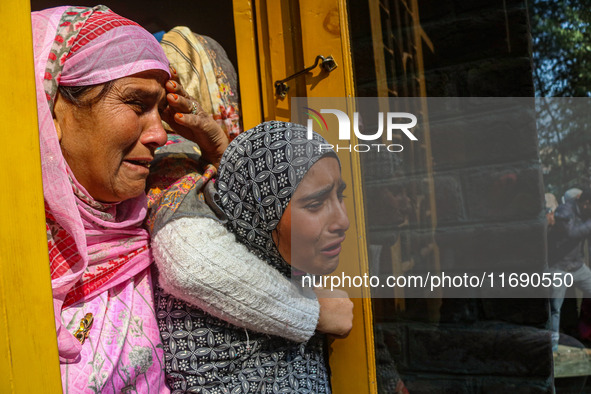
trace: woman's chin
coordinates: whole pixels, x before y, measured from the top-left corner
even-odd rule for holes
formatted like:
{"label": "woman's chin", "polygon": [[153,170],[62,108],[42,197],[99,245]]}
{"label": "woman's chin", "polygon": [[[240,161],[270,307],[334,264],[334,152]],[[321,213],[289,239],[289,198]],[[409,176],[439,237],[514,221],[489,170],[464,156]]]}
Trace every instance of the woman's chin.
{"label": "woman's chin", "polygon": [[335,271],[339,264],[339,256],[336,256],[328,260],[324,259],[320,262],[315,262],[312,264],[303,264],[299,266],[293,264],[293,268],[303,271],[310,274],[317,275],[326,275],[330,274]]}
{"label": "woman's chin", "polygon": [[332,273],[335,271],[339,264],[339,260],[337,258],[335,263],[327,267],[325,267],[324,272],[320,275],[327,275]]}
{"label": "woman's chin", "polygon": [[146,178],[141,178],[139,179],[131,179],[121,185],[121,187],[116,190],[116,194],[119,200],[119,201],[123,201],[135,198],[145,193],[146,183]]}

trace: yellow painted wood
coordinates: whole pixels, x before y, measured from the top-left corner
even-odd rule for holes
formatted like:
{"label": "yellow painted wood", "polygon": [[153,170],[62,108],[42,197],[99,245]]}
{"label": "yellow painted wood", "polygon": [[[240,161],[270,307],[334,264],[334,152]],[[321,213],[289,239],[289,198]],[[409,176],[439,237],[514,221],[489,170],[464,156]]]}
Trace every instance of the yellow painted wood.
{"label": "yellow painted wood", "polygon": [[382,31],[382,26],[380,14],[380,0],[368,0],[371,28],[372,39],[376,77],[377,93],[378,97],[388,97],[388,91],[386,67],[384,52],[383,36]]}
{"label": "yellow painted wood", "polygon": [[[257,38],[263,114],[265,119],[291,120],[290,97],[354,97],[353,71],[345,0],[327,0],[320,2],[313,0],[287,0],[283,1],[267,0],[255,0]],[[336,340],[331,346],[330,364],[333,375],[333,389],[335,393],[377,393],[371,301],[368,289],[360,289],[353,300],[355,310],[354,327],[350,336],[344,340]],[[343,247],[341,269],[349,275],[361,275],[368,272],[368,261],[365,235],[360,163],[358,155],[341,152],[340,156],[344,180],[349,186],[347,208],[352,224]],[[320,73],[320,67],[305,76],[289,82],[291,88],[287,98],[282,100],[275,97],[274,81],[281,79],[305,67],[313,64],[317,55],[334,56],[339,66],[327,76]],[[355,109],[350,103],[345,110],[351,114]],[[325,136],[335,145],[337,136]]]}
{"label": "yellow painted wood", "polygon": [[294,73],[295,66],[293,49],[290,32],[291,22],[288,10],[289,8],[289,2],[283,1],[275,1],[271,0],[266,2],[266,17],[265,24],[268,34],[267,48],[268,57],[271,61],[269,71],[267,75],[269,79],[267,82],[266,96],[269,101],[268,107],[274,111],[266,114],[265,120],[278,120],[289,121],[291,117],[290,111],[289,100],[277,98],[275,95],[274,81],[282,79]]}
{"label": "yellow painted wood", "polygon": [[256,31],[254,24],[253,3],[249,0],[234,0],[233,4],[234,22],[236,34],[237,65],[239,78],[241,99],[241,111],[244,130],[247,130],[262,122],[262,107],[260,97],[259,61],[257,52]]}
{"label": "yellow painted wood", "polygon": [[[255,14],[258,56],[259,65],[258,70],[260,77],[260,88],[259,93],[262,105],[262,116],[264,121],[274,114],[274,106],[270,104],[270,100],[272,100],[272,86],[271,77],[269,74],[270,66],[269,47],[268,42],[269,42],[267,26],[266,21],[267,21],[266,0],[254,0],[253,6]],[[273,111],[270,115],[269,111]]]}
{"label": "yellow painted wood", "polygon": [[289,81],[288,84],[291,88],[288,98],[278,98],[275,94],[274,82],[285,78],[302,68],[301,58],[300,41],[298,33],[299,25],[299,20],[294,20],[294,1],[255,0],[256,13],[261,82],[261,94],[263,105],[264,120],[278,120],[289,121],[291,117],[289,97],[296,92],[305,93],[305,89],[301,80]]}
{"label": "yellow painted wood", "polygon": [[6,56],[6,60],[0,63],[0,117],[2,121],[3,144],[0,159],[0,184],[3,188],[0,197],[0,393],[61,393],[61,383],[54,321],[44,214],[36,105],[30,13],[30,3],[24,0],[0,1],[0,35],[2,39],[0,49]]}
{"label": "yellow painted wood", "polygon": [[[303,57],[306,64],[311,63],[317,55],[333,56],[339,67],[323,78],[318,69],[307,77],[307,97],[354,97],[353,67],[351,53],[346,0],[336,0],[320,2],[313,0],[300,0],[300,13],[302,28],[302,39]],[[332,385],[335,393],[377,393],[375,356],[370,289],[361,287],[354,301],[354,328],[347,339],[333,341],[330,362],[332,374]],[[366,241],[360,162],[359,154],[344,152],[339,152],[342,168],[342,175],[349,188],[351,198],[347,198],[347,210],[352,224],[348,232],[337,274],[344,272],[348,275],[362,275],[368,272],[368,255]],[[325,135],[331,144],[338,144],[337,135]],[[352,99],[348,105],[347,111],[351,115],[355,110]],[[351,145],[357,144],[357,140],[352,138]]]}

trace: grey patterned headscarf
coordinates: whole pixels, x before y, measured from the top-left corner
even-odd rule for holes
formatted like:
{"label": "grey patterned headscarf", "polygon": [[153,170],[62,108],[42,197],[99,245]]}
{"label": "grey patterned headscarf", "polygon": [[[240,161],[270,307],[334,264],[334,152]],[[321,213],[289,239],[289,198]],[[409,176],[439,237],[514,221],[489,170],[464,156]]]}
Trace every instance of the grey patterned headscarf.
{"label": "grey patterned headscarf", "polygon": [[272,239],[271,233],[277,226],[297,186],[314,163],[324,156],[337,157],[332,149],[328,149],[326,140],[317,133],[313,133],[311,140],[307,139],[307,128],[301,125],[271,120],[241,134],[233,140],[222,157],[216,186],[220,199],[219,205],[228,218],[228,228],[237,236],[238,240],[245,244],[260,257],[266,260],[286,275],[290,275],[290,267],[281,257]]}

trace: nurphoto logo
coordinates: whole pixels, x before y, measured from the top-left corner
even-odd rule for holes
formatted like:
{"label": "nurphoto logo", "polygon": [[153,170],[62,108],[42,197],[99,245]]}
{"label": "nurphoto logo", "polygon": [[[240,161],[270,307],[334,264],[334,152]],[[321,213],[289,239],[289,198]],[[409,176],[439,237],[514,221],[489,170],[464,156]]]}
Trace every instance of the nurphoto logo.
{"label": "nurphoto logo", "polygon": [[[312,133],[315,122],[321,131],[320,134],[325,135],[328,131],[328,126],[326,121],[322,114],[331,114],[336,115],[339,127],[338,133],[340,141],[349,141],[349,145],[345,146],[328,144],[323,144],[320,149],[334,149],[335,151],[344,150],[359,152],[367,152],[373,149],[378,151],[385,150],[395,153],[403,151],[403,146],[399,144],[370,143],[363,143],[354,145],[350,145],[351,135],[351,122],[349,117],[345,112],[334,109],[321,109],[320,112],[308,107],[304,107],[309,118],[307,122],[307,138],[312,140]],[[360,118],[358,112],[354,112],[353,118],[353,131],[356,137],[361,141],[374,141],[382,138],[384,131],[384,123],[386,123],[386,137],[387,141],[392,141],[393,132],[402,132],[409,140],[414,141],[418,140],[410,131],[417,123],[417,119],[415,115],[405,112],[389,112],[385,114],[382,112],[378,112],[378,128],[376,132],[372,134],[365,134],[360,131]],[[400,123],[400,119],[410,120],[410,122]]]}

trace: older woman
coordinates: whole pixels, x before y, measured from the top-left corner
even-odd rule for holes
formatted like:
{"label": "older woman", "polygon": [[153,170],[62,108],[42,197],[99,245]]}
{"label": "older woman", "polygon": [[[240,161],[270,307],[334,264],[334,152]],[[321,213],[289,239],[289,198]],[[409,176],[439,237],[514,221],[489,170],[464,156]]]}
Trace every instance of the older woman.
{"label": "older woman", "polygon": [[114,13],[104,6],[90,7],[59,7],[32,14],[43,181],[55,316],[64,392],[167,392],[162,372],[163,358],[154,311],[150,265],[152,261],[148,232],[142,227],[146,214],[145,185],[154,151],[166,142],[166,134],[161,124],[161,116],[181,134],[199,144],[204,158],[214,164],[218,163],[227,144],[227,138],[212,118],[201,113],[179,84],[169,80],[168,61],[154,38],[137,24]]}
{"label": "older woman", "polygon": [[144,190],[149,164],[156,148],[166,142],[166,133],[162,127],[160,112],[167,106],[165,84],[169,78],[168,61],[150,34],[133,22],[100,6],[95,8],[61,7],[37,12],[32,15],[44,192],[54,305],[64,392],[119,392],[130,390],[141,392],[167,392],[162,375],[162,353],[153,308],[152,284],[148,267],[152,261],[147,232],[141,227],[146,211]]}

